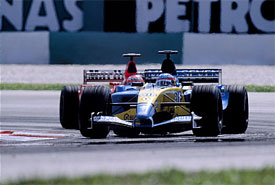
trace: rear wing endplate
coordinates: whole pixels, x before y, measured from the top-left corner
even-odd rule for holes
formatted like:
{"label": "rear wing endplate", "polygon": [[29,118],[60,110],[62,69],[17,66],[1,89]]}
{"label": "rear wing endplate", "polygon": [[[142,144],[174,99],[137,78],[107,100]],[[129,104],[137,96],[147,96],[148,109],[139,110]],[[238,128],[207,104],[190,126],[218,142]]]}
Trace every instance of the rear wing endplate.
{"label": "rear wing endplate", "polygon": [[[176,69],[177,77],[180,83],[183,82],[203,83],[217,83],[221,84],[222,82],[222,69]],[[157,77],[163,72],[159,69],[146,69],[144,72],[144,78],[145,82],[154,83],[157,79]]]}

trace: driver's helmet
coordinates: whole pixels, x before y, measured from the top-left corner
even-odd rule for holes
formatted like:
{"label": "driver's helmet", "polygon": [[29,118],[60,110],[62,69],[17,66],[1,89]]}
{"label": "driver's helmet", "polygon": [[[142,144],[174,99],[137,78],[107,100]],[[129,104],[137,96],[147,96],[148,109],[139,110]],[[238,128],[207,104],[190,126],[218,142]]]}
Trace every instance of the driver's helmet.
{"label": "driver's helmet", "polygon": [[137,75],[132,75],[128,77],[126,81],[126,85],[137,86],[142,86],[144,85],[144,81],[142,77],[143,76]]}
{"label": "driver's helmet", "polygon": [[172,75],[168,73],[162,73],[164,74],[160,74],[157,79],[156,84],[156,86],[175,86],[176,84],[176,78]]}

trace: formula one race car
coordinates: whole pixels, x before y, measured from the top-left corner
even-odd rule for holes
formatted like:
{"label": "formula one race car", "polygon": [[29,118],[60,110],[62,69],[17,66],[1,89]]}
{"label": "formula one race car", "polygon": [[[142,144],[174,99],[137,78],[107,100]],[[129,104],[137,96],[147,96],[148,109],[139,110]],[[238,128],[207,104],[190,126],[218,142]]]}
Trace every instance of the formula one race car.
{"label": "formula one race car", "polygon": [[[83,88],[80,98],[78,114],[78,121],[81,134],[86,137],[93,138],[106,138],[111,128],[116,135],[123,137],[137,137],[140,133],[147,134],[160,134],[175,133],[190,130],[197,136],[216,136],[222,133],[232,134],[245,132],[248,125],[248,98],[246,89],[244,87],[235,85],[221,85],[221,81],[222,69],[175,69],[170,60],[169,69],[168,71],[163,65],[162,70],[158,69],[148,69],[140,73],[146,83],[135,87],[135,84],[123,85],[118,85],[113,93],[107,86],[87,86]],[[89,73],[86,78],[91,79],[97,78],[99,82],[109,79],[111,75],[107,74],[103,75],[93,74]],[[166,60],[170,59],[169,55],[178,52],[168,50],[159,52],[168,56]],[[197,83],[209,83],[212,85],[193,85]]]}

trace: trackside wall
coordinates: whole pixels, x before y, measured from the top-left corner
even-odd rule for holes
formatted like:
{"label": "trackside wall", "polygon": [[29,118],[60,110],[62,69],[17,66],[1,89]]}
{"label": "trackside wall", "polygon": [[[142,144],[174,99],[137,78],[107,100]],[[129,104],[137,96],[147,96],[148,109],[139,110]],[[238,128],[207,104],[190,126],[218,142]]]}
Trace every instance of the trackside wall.
{"label": "trackside wall", "polygon": [[177,64],[221,64],[274,65],[275,41],[275,27],[274,0],[114,0],[0,0],[0,64],[7,64],[114,64],[125,63],[120,54],[127,52],[137,52],[141,53],[140,63],[160,63],[164,57],[157,54],[157,50],[169,49],[180,50],[179,55],[173,57]]}
{"label": "trackside wall", "polygon": [[49,32],[0,32],[0,64],[49,64],[50,53],[49,44]]}
{"label": "trackside wall", "polygon": [[173,58],[177,64],[195,65],[199,64],[206,65],[240,64],[249,65],[275,65],[275,34],[263,35],[240,35],[218,34],[193,34],[189,33],[181,34],[162,34],[112,33],[90,32],[67,33],[31,32],[0,32],[0,63],[3,64],[122,64],[128,60],[121,57],[121,53],[132,52],[140,52],[142,57],[137,59],[138,63],[160,63],[164,57],[157,54],[157,50],[168,49],[175,49],[180,51],[180,54],[173,56]]}
{"label": "trackside wall", "polygon": [[263,35],[240,35],[218,34],[198,34],[186,33],[184,36],[184,40],[183,49],[184,53],[183,60],[183,64],[195,64],[210,65],[231,64],[254,65],[275,65],[275,34]]}
{"label": "trackside wall", "polygon": [[50,34],[50,63],[53,64],[125,64],[129,60],[121,57],[122,53],[134,52],[141,53],[141,57],[137,59],[138,63],[159,63],[165,58],[157,53],[158,50],[169,49],[179,50],[180,54],[173,56],[175,63],[180,64],[182,61],[183,35],[182,33],[166,34],[161,33],[157,34],[139,33],[114,33],[92,32],[64,33],[60,32],[54,32]]}

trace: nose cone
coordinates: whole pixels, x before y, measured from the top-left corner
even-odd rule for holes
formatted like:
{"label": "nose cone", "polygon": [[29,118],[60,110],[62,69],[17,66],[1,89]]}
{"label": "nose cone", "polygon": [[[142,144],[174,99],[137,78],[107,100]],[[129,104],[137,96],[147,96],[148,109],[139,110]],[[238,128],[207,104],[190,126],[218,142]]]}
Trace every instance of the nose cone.
{"label": "nose cone", "polygon": [[154,115],[155,111],[153,105],[150,103],[139,103],[137,106],[137,110],[136,117],[139,119],[148,119],[152,117]]}

